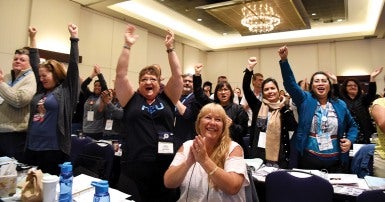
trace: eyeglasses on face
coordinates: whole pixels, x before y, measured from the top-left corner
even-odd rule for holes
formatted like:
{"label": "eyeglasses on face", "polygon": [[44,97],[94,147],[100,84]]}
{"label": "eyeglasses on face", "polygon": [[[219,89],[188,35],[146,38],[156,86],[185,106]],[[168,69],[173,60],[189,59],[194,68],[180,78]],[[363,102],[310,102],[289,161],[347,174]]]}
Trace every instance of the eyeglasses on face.
{"label": "eyeglasses on face", "polygon": [[231,89],[224,88],[223,89],[219,89],[218,92],[229,92],[230,90]]}
{"label": "eyeglasses on face", "polygon": [[154,83],[158,80],[154,78],[143,78],[139,80],[141,81],[139,82],[145,83],[149,81],[152,83]]}

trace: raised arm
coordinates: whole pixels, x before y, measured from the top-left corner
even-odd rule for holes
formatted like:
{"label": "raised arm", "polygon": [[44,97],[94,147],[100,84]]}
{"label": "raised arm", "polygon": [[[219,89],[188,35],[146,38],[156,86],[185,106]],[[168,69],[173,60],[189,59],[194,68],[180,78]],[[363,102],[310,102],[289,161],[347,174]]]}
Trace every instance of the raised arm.
{"label": "raised arm", "polygon": [[71,45],[70,54],[70,59],[68,63],[68,67],[67,74],[66,78],[63,84],[65,86],[63,87],[68,87],[70,93],[70,97],[72,102],[72,106],[74,107],[76,106],[79,94],[79,68],[78,70],[79,55],[78,40],[79,42],[78,33],[78,27],[74,24],[69,24],[68,26],[68,30],[70,34]]}
{"label": "raised arm", "polygon": [[243,72],[245,73],[243,79],[242,86],[245,98],[249,106],[252,106],[257,105],[258,110],[260,109],[261,103],[254,94],[250,86],[251,84],[252,77],[254,68],[257,63],[256,57],[250,57],[248,60],[248,64],[245,71]]}
{"label": "raised arm", "polygon": [[132,97],[135,91],[134,90],[133,86],[130,82],[127,75],[128,71],[128,67],[131,48],[132,46],[136,41],[138,37],[139,36],[134,33],[136,29],[135,26],[131,25],[127,25],[124,36],[124,45],[118,60],[117,69],[116,67],[115,87],[116,95],[119,101],[121,106],[124,107]]}
{"label": "raised arm", "polygon": [[194,70],[195,68],[195,73],[193,76],[193,83],[194,83],[193,87],[193,91],[196,101],[202,106],[203,106],[209,103],[213,102],[204,92],[201,86],[202,86],[201,70],[203,69],[204,65],[199,63],[195,65]]}
{"label": "raised arm", "polygon": [[171,30],[167,30],[167,34],[165,40],[165,45],[167,50],[168,59],[171,70],[171,76],[164,89],[165,94],[169,97],[171,101],[175,104],[177,103],[182,93],[183,85],[182,76],[182,71],[178,57],[175,51],[174,50],[174,34]]}
{"label": "raised arm", "polygon": [[297,83],[293,72],[288,62],[288,49],[286,46],[282,46],[284,47],[279,48],[278,53],[280,57],[281,60],[279,62],[281,69],[281,73],[283,80],[283,82],[285,89],[290,95],[293,99],[294,103],[298,106],[303,101],[305,97],[304,92],[301,88]]}
{"label": "raised arm", "polygon": [[30,62],[31,66],[36,78],[37,85],[39,86],[38,89],[42,88],[40,83],[39,80],[38,67],[39,69],[40,58],[39,53],[37,49],[37,44],[36,39],[37,29],[34,27],[29,27],[28,32],[29,30],[30,48]]}

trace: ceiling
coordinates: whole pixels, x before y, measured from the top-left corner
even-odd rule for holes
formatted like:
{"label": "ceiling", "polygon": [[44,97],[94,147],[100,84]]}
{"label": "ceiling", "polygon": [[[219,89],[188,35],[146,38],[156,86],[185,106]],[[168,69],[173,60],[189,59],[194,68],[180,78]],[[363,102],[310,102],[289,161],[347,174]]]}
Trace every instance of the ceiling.
{"label": "ceiling", "polygon": [[242,16],[241,7],[253,0],[131,0],[127,1],[117,0],[71,0],[86,7],[140,26],[155,34],[165,33],[161,31],[169,27],[175,31],[178,41],[204,50],[211,51],[245,47],[266,46],[285,43],[290,44],[297,44],[370,38],[384,38],[385,24],[384,0],[262,0],[269,3],[281,18],[281,23],[269,34],[258,34],[251,32],[240,23]]}

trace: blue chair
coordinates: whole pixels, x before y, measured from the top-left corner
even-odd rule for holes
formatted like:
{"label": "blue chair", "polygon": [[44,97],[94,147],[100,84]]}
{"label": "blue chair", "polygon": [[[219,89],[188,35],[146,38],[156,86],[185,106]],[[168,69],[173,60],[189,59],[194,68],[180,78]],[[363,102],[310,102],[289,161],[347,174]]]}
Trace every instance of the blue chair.
{"label": "blue chair", "polygon": [[[303,172],[299,171],[289,170],[281,170],[270,173],[266,177],[265,183],[266,187],[266,202],[306,202],[310,201],[315,202],[333,202],[333,188],[330,182],[318,176]],[[302,176],[297,176],[299,172]]]}

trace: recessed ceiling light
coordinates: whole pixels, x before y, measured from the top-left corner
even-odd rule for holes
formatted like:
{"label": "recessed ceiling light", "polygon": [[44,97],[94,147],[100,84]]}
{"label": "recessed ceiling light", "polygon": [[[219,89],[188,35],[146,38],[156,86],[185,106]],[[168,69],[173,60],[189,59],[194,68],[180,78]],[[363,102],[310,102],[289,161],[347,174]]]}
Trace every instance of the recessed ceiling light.
{"label": "recessed ceiling light", "polygon": [[342,19],[338,19],[337,22],[342,22],[344,20]]}
{"label": "recessed ceiling light", "polygon": [[317,14],[315,13],[310,14],[313,16],[314,16]]}
{"label": "recessed ceiling light", "polygon": [[199,21],[199,22],[203,20],[200,18],[198,18],[197,21]]}

